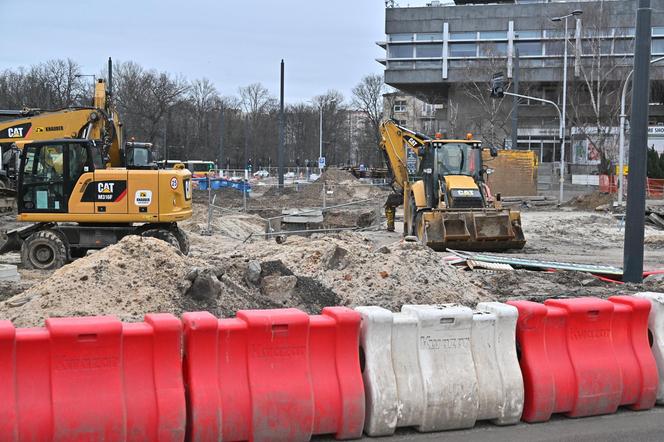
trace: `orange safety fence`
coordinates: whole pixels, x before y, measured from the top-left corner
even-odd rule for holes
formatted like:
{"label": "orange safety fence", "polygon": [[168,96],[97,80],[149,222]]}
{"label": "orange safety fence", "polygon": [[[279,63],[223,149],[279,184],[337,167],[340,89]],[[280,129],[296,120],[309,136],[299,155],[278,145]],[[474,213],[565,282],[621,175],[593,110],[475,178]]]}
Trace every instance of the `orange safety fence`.
{"label": "orange safety fence", "polygon": [[[646,196],[650,198],[664,198],[664,179],[647,178],[646,189]],[[605,193],[618,193],[618,176],[612,175],[599,175],[599,191]],[[624,176],[624,181],[625,193],[628,186],[628,177]]]}

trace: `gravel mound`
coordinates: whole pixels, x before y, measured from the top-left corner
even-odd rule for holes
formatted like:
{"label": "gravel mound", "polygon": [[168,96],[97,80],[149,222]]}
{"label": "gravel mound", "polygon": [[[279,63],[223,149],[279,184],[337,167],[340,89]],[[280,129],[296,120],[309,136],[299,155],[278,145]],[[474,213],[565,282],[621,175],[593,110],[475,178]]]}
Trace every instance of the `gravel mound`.
{"label": "gravel mound", "polygon": [[140,321],[147,312],[168,312],[178,314],[182,311],[183,294],[192,283],[186,284],[191,267],[187,259],[173,247],[158,239],[128,236],[118,243],[74,262],[57,270],[48,278],[20,294],[0,303],[0,318],[12,320],[15,326],[41,326],[45,317],[59,317],[93,315],[114,315],[126,321]]}

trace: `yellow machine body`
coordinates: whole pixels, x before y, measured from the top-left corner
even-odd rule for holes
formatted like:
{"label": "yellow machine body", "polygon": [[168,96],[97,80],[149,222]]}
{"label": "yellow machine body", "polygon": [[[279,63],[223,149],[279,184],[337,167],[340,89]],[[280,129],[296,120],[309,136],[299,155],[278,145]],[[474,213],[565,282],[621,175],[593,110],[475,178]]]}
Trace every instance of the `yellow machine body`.
{"label": "yellow machine body", "polygon": [[[491,201],[488,188],[481,178],[485,172],[481,157],[481,142],[473,139],[433,139],[398,125],[392,121],[386,121],[381,126],[381,149],[393,174],[393,186],[396,193],[386,204],[386,211],[392,212],[397,205],[404,205],[404,235],[414,235],[423,243],[436,250],[454,249],[478,251],[494,251],[523,248],[526,242],[521,226],[520,212],[501,208],[499,201]],[[445,155],[450,145],[467,155],[463,173],[454,173],[451,163]]]}
{"label": "yellow machine body", "polygon": [[[130,170],[118,168],[110,168],[82,174],[75,184],[66,204],[67,211],[59,212],[62,205],[56,198],[41,198],[46,203],[45,212],[22,212],[17,217],[19,221],[32,222],[118,223],[172,223],[190,218],[192,214],[191,187],[191,173],[186,169],[156,170]],[[40,209],[38,199],[35,195],[35,207]]]}

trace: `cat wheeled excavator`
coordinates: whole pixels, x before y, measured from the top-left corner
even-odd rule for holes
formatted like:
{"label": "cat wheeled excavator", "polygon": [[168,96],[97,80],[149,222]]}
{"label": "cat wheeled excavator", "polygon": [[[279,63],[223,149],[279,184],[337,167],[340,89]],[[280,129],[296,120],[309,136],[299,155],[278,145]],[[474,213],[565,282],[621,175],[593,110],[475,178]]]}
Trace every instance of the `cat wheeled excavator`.
{"label": "cat wheeled excavator", "polygon": [[170,170],[156,170],[148,143],[123,143],[120,123],[102,79],[96,84],[94,106],[89,108],[72,108],[49,112],[42,112],[0,124],[0,144],[8,137],[16,144],[12,149],[20,156],[16,168],[17,220],[31,224],[6,232],[4,240],[0,236],[0,253],[20,250],[22,263],[26,268],[43,269],[58,268],[74,258],[84,256],[88,250],[99,249],[115,243],[129,234],[162,239],[187,254],[190,247],[187,236],[176,223],[192,216],[191,173],[181,164]]}
{"label": "cat wheeled excavator", "polygon": [[[395,192],[388,197],[385,207],[389,230],[394,230],[394,218],[397,206],[404,205],[404,236],[415,237],[424,244],[436,250],[498,251],[523,248],[526,242],[521,225],[520,212],[501,208],[498,195],[494,198],[485,182],[485,177],[490,171],[482,161],[482,143],[469,135],[464,139],[443,139],[439,137],[432,138],[399,125],[393,120],[382,122],[380,129],[382,139],[380,148],[384,154],[393,177],[392,185]],[[491,155],[496,156],[498,151],[491,147]]]}

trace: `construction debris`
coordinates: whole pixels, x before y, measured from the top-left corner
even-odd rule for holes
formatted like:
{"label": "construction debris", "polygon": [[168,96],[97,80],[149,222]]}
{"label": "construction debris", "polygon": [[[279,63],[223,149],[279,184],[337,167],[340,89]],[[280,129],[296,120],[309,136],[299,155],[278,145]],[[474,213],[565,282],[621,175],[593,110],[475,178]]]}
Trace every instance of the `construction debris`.
{"label": "construction debris", "polygon": [[[611,276],[620,279],[623,273],[621,268],[599,265],[581,264],[541,260],[529,258],[525,258],[511,255],[503,256],[469,252],[448,249],[448,251],[461,258],[465,259],[471,263],[482,262],[484,263],[508,265],[513,268],[513,267],[531,270],[560,270],[577,271],[606,276]],[[500,269],[500,267],[494,267],[494,269]]]}

